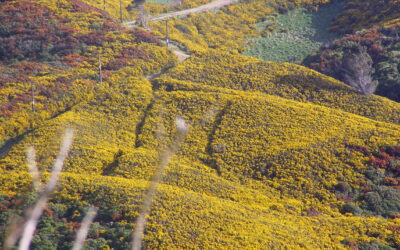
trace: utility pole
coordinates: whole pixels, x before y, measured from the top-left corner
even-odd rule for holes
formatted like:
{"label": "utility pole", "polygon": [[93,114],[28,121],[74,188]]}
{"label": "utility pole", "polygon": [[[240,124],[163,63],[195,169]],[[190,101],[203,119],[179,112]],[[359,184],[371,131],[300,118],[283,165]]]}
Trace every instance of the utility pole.
{"label": "utility pole", "polygon": [[120,0],[120,22],[122,23],[123,22],[122,17],[122,0]]}
{"label": "utility pole", "polygon": [[98,56],[99,68],[99,75],[100,83],[102,84],[103,79],[102,78],[102,68],[101,59],[101,55],[100,52]]}
{"label": "utility pole", "polygon": [[[32,115],[31,126],[30,124],[31,128],[29,129],[34,129],[35,113],[35,103],[34,88],[34,84],[32,80],[31,83],[31,109]],[[31,144],[33,144],[33,140],[31,136]]]}
{"label": "utility pole", "polygon": [[31,85],[31,102],[32,100],[31,105],[33,115],[35,112],[35,104],[34,89],[34,85],[32,80]]}
{"label": "utility pole", "polygon": [[169,47],[169,43],[168,30],[168,20],[166,20],[166,46]]}

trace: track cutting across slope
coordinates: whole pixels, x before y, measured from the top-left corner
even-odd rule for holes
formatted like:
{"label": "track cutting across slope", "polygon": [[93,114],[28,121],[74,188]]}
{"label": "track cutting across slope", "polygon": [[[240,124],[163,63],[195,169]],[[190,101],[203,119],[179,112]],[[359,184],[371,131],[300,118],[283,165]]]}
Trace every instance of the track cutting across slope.
{"label": "track cutting across slope", "polygon": [[[205,12],[213,9],[217,9],[238,2],[238,0],[216,0],[209,3],[193,8],[179,11],[162,14],[157,16],[153,16],[148,19],[151,21],[158,21],[168,19],[174,17],[181,17],[186,16],[191,14]],[[125,22],[124,25],[131,26],[136,24],[136,21],[128,21],[130,22]]]}

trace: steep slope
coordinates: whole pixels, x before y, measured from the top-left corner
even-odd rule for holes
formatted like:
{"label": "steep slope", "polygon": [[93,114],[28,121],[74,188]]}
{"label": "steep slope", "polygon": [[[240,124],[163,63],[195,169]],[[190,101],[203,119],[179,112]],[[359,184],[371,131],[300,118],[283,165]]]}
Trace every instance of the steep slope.
{"label": "steep slope", "polygon": [[[0,109],[2,125],[0,129],[0,144],[38,125],[43,121],[55,116],[81,102],[92,98],[100,81],[99,70],[99,58],[102,64],[102,77],[105,82],[121,67],[131,66],[134,75],[153,74],[173,64],[176,60],[172,54],[161,47],[161,43],[157,38],[142,30],[127,30],[122,27],[106,13],[91,6],[78,1],[8,1],[1,5],[0,56],[2,63],[0,67]],[[35,107],[32,111],[32,98],[35,98]]]}
{"label": "steep slope", "polygon": [[[340,242],[347,238],[360,242],[380,242],[391,241],[399,236],[397,232],[389,230],[397,225],[398,221],[391,221],[375,218],[347,217],[338,214],[309,217],[306,212],[302,213],[298,202],[281,198],[278,202],[269,202],[264,199],[262,205],[246,204],[190,191],[167,185],[161,185],[147,227],[145,238],[146,247],[153,248],[161,247],[170,248],[240,248],[249,249],[269,247],[283,247],[296,248],[300,246],[307,248],[332,248],[346,249]],[[56,199],[66,202],[72,202],[83,199],[106,207],[110,204],[119,204],[120,219],[114,219],[114,223],[122,225],[134,220],[138,212],[138,200],[148,183],[135,179],[130,180],[113,177],[104,177],[75,174],[64,174],[63,183],[63,192],[58,194]],[[252,190],[246,194],[250,197],[256,193]],[[129,237],[119,241],[129,242]],[[4,181],[3,174],[0,178]]]}
{"label": "steep slope", "polygon": [[344,72],[345,68],[344,63],[346,56],[354,54],[358,51],[365,50],[371,59],[374,72],[372,75],[373,80],[378,81],[378,86],[375,93],[387,97],[396,101],[400,101],[400,93],[399,89],[400,79],[400,40],[399,35],[400,29],[400,25],[394,25],[390,27],[380,28],[376,27],[356,32],[352,34],[348,34],[336,40],[331,44],[320,48],[318,52],[311,55],[304,61],[305,65],[325,74],[341,80],[345,79]]}
{"label": "steep slope", "polygon": [[[396,101],[400,100],[399,84],[400,80],[399,52],[400,44],[399,34],[400,26],[400,14],[398,10],[400,6],[400,2],[395,0],[373,1],[363,1],[353,0],[343,2],[344,10],[341,14],[337,16],[331,26],[331,30],[345,34],[342,38],[336,40],[331,43],[321,47],[319,51],[312,54],[302,62],[303,64],[325,74],[344,81],[346,77],[346,71],[349,66],[345,65],[345,61],[352,56],[357,56],[361,51],[365,51],[364,56],[372,64],[370,76],[378,85],[376,89],[375,93],[379,95],[384,96]],[[349,85],[351,80],[346,80]]]}
{"label": "steep slope", "polygon": [[[70,93],[84,93],[82,98],[71,95],[74,105],[67,101],[54,108],[54,113],[48,114],[44,102],[34,116],[24,117],[29,111],[29,99],[0,124],[5,136],[18,135],[30,126],[27,118],[39,117],[41,123],[16,141],[0,159],[0,226],[7,224],[14,214],[20,214],[35,198],[25,156],[26,147],[33,144],[37,151],[38,166],[43,173],[42,181],[46,180],[59,146],[59,138],[66,127],[72,127],[77,134],[63,173],[59,188],[45,212],[33,243],[36,248],[68,248],[83,216],[83,208],[91,204],[99,208],[99,214],[88,236],[87,247],[124,249],[129,247],[132,231],[151,178],[160,166],[160,156],[173,142],[176,134],[175,119],[181,116],[189,124],[189,131],[177,154],[173,156],[158,190],[146,228],[144,240],[144,248],[213,248],[221,249],[304,248],[313,249],[354,247],[360,244],[400,247],[399,219],[360,217],[338,213],[344,202],[337,198],[334,188],[339,182],[349,183],[353,188],[361,188],[360,179],[369,159],[355,148],[377,151],[382,145],[398,143],[400,136],[400,104],[378,96],[362,96],[343,83],[304,67],[287,63],[274,63],[212,50],[195,54],[181,64],[175,65],[176,59],[169,50],[162,48],[159,40],[142,30],[127,31],[116,24],[113,28],[95,31],[104,20],[113,20],[97,9],[77,1],[60,0],[56,3],[42,0],[37,3],[48,7],[52,14],[78,30],[71,33],[79,41],[80,35],[90,35],[79,56],[87,58],[69,68],[51,68],[61,61],[56,56],[49,61],[28,57],[39,62],[42,72],[48,70],[50,74],[35,75],[34,69],[27,68],[33,79],[50,82],[46,86],[58,86],[53,78],[62,74],[83,78],[67,85],[77,87]],[[16,92],[29,98],[29,85],[15,84],[8,77],[1,89],[3,105],[10,105]],[[97,76],[99,49],[103,50],[104,80],[99,84]],[[273,2],[282,11],[292,6],[311,3],[307,1],[286,1],[280,4]],[[6,61],[3,70],[19,75],[20,71],[11,69],[16,65]],[[10,124],[15,120],[23,122],[15,132]],[[249,4],[247,11],[264,3],[256,1]],[[77,84],[82,81],[94,86],[89,90]],[[4,230],[0,231],[0,247],[4,242]],[[62,225],[57,231],[51,225],[56,222]],[[47,93],[49,101],[55,94]],[[20,199],[21,192],[29,196]]]}
{"label": "steep slope", "polygon": [[[260,35],[256,28],[255,24],[279,13],[285,12],[291,9],[299,7],[315,8],[319,5],[329,3],[329,0],[323,0],[311,1],[307,0],[297,1],[290,0],[280,1],[271,0],[265,1],[258,0],[254,1],[240,1],[236,4],[221,9],[214,12],[210,12],[193,14],[184,19],[171,19],[169,22],[169,35],[170,39],[176,41],[187,50],[193,52],[202,51],[209,48],[217,49],[225,51],[238,52],[244,51],[246,47],[246,39],[253,37],[257,37]],[[166,36],[165,22],[159,21],[157,22],[151,22],[149,25],[155,35],[162,37]]]}
{"label": "steep slope", "polygon": [[[127,68],[112,79],[113,84],[103,88],[92,100],[79,105],[41,126],[15,146],[0,163],[2,193],[11,194],[30,189],[30,179],[26,174],[24,146],[32,143],[38,150],[39,164],[44,171],[48,169],[57,148],[59,134],[65,126],[75,127],[77,138],[66,166],[62,187],[55,198],[67,203],[77,199],[90,203],[119,204],[120,220],[133,223],[149,179],[158,165],[158,155],[173,139],[175,117],[182,116],[190,123],[190,132],[167,172],[152,212],[146,233],[145,241],[148,247],[190,248],[194,246],[235,248],[288,247],[304,246],[308,248],[343,247],[341,241],[347,237],[359,243],[377,241],[396,246],[396,230],[389,230],[396,221],[373,218],[360,218],[338,214],[339,203],[331,190],[338,181],[345,181],[356,185],[360,170],[365,168],[366,159],[362,154],[349,150],[349,146],[358,145],[373,149],[387,143],[396,143],[400,137],[399,126],[392,124],[366,118],[333,108],[291,100],[257,91],[257,84],[247,91],[211,86],[211,78],[199,79],[194,83],[168,78],[184,68],[179,66],[157,81],[154,93],[148,80],[128,76],[132,74]],[[341,90],[354,98],[358,96],[344,85],[303,68],[303,81],[311,80],[305,88],[317,89],[308,93],[321,92],[324,88]],[[300,86],[305,83],[281,82],[274,80],[276,70],[268,71],[268,65],[260,66],[254,72],[261,71],[260,79],[267,79],[275,85]],[[191,66],[198,58],[185,62],[188,72],[208,73],[206,64],[196,68]],[[229,56],[215,55],[216,62],[222,66]],[[231,77],[231,83],[244,87],[245,80]],[[276,66],[289,72],[291,67],[302,68],[286,64]],[[237,57],[238,61],[246,62],[249,58]],[[229,72],[231,76],[236,75],[233,67]],[[385,100],[375,96],[369,99]],[[247,230],[249,224],[256,230]],[[370,232],[384,232],[375,235]]]}
{"label": "steep slope", "polygon": [[352,1],[347,1],[344,5],[345,10],[337,17],[332,26],[332,29],[344,33],[352,33],[358,31],[362,29],[370,28],[374,26],[385,26],[398,25],[400,20],[400,14],[398,10],[400,7],[400,3],[396,0],[385,0],[381,1],[367,0],[350,0]]}
{"label": "steep slope", "polygon": [[[385,98],[377,96],[364,96],[357,93],[357,91],[339,81],[303,67],[295,64],[266,62],[248,57],[230,55],[226,53],[219,53],[215,50],[210,52],[200,53],[171,70],[159,80],[160,84],[168,85],[167,89],[179,89],[181,80],[194,83],[181,88],[198,89],[209,87],[220,87],[232,89],[276,95],[284,98],[303,102],[307,102],[332,108],[340,109],[347,112],[363,116],[380,121],[389,122],[399,124],[399,119],[400,105]],[[168,82],[163,80],[168,78]]]}

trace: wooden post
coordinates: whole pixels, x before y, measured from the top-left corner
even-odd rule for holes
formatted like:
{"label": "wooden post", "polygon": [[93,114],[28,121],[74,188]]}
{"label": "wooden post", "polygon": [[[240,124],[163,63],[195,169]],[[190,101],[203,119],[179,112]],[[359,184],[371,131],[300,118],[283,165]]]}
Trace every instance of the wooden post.
{"label": "wooden post", "polygon": [[31,84],[31,100],[32,98],[31,102],[32,100],[31,106],[33,115],[35,112],[35,104],[34,89],[34,85],[32,81]]}
{"label": "wooden post", "polygon": [[120,0],[120,22],[122,23],[123,22],[122,17],[122,0]]}
{"label": "wooden post", "polygon": [[106,0],[103,0],[103,10],[106,10]]}
{"label": "wooden post", "polygon": [[166,46],[169,47],[169,43],[168,30],[168,20],[166,20]]}
{"label": "wooden post", "polygon": [[103,79],[102,76],[102,68],[101,59],[101,55],[100,52],[98,56],[99,68],[99,75],[100,83],[102,84]]}

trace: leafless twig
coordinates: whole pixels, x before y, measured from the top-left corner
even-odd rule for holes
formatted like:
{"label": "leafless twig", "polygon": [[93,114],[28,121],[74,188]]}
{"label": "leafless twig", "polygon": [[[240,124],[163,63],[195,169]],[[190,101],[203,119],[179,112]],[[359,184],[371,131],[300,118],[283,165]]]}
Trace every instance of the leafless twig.
{"label": "leafless twig", "polygon": [[86,238],[91,225],[97,213],[97,209],[93,207],[90,207],[86,215],[83,220],[82,224],[78,232],[77,233],[76,239],[72,248],[72,250],[80,250],[82,247]]}
{"label": "leafless twig", "polygon": [[[41,193],[38,201],[32,209],[28,211],[26,221],[23,227],[21,240],[19,246],[19,250],[28,250],[36,228],[39,219],[42,214],[45,207],[49,199],[50,194],[55,190],[58,179],[71,145],[73,140],[73,133],[72,129],[67,129],[61,146],[59,154],[56,159],[52,170],[50,178],[46,187]],[[34,160],[34,156],[33,152],[28,153],[32,158],[27,160],[29,161]],[[31,167],[37,163],[30,163]],[[5,246],[10,248],[12,248],[12,244],[11,246]],[[33,176],[33,179],[37,178]]]}
{"label": "leafless twig", "polygon": [[36,162],[36,152],[33,146],[29,146],[26,151],[27,158],[27,162],[28,168],[30,172],[33,182],[34,190],[35,188],[36,192],[40,192],[42,187],[39,179],[39,171]]}
{"label": "leafless twig", "polygon": [[177,129],[174,141],[170,147],[161,155],[160,164],[153,177],[147,192],[145,196],[141,211],[137,220],[135,229],[133,233],[133,237],[132,250],[139,250],[141,249],[145,226],[147,221],[147,217],[150,212],[151,208],[158,186],[161,181],[165,171],[166,165],[168,167],[171,157],[178,152],[179,147],[184,141],[185,137],[189,130],[189,127],[186,122],[182,117],[177,117],[175,121],[176,129]]}

